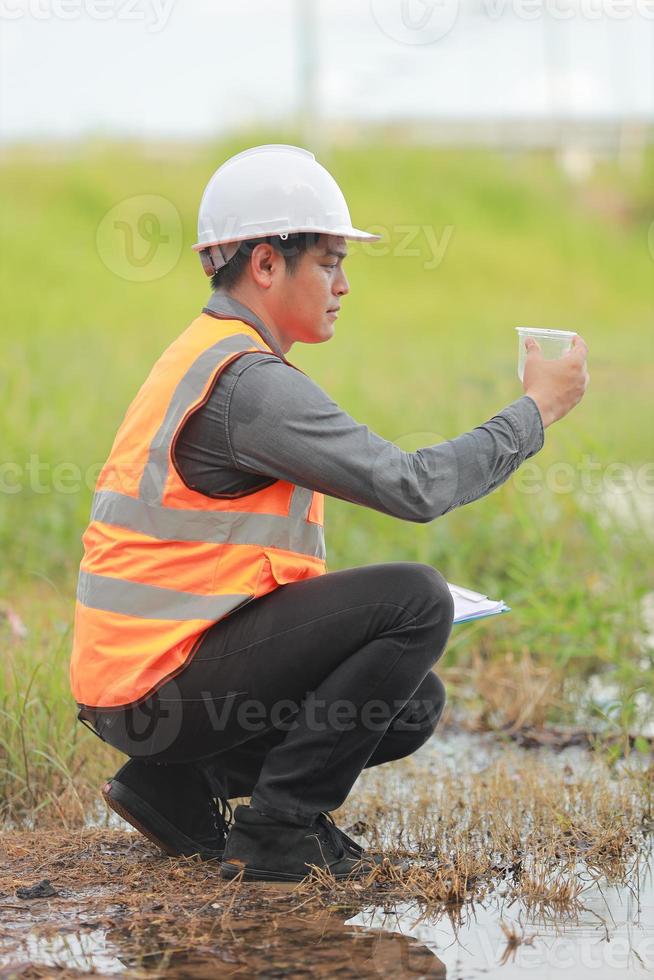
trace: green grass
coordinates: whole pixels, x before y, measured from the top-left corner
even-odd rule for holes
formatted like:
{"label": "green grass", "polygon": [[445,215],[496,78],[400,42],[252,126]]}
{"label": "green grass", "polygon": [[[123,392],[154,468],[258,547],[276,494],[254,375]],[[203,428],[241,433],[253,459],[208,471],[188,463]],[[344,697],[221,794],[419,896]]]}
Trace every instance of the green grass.
{"label": "green grass", "polygon": [[[567,669],[573,681],[600,669],[613,671],[627,693],[640,685],[653,689],[650,666],[633,640],[642,595],[654,588],[651,527],[610,522],[603,508],[584,509],[576,492],[558,493],[548,483],[560,463],[576,469],[585,455],[605,469],[616,460],[635,470],[654,459],[651,394],[654,258],[648,250],[648,227],[654,216],[654,153],[650,152],[643,175],[626,176],[605,162],[584,186],[568,184],[547,154],[515,156],[380,144],[335,149],[322,159],[342,185],[356,226],[384,225],[387,248],[352,245],[345,267],[352,287],[329,345],[295,346],[288,357],[318,381],[352,416],[408,450],[449,439],[482,423],[523,393],[516,372],[516,324],[578,329],[589,345],[591,382],[586,398],[567,418],[547,430],[545,448],[532,460],[542,477],[539,492],[526,494],[518,474],[490,495],[426,525],[415,525],[330,498],[325,511],[329,570],[376,562],[414,559],[434,565],[449,579],[506,599],[511,614],[477,626],[455,627],[444,663],[464,664],[475,649],[491,657],[522,651]],[[0,529],[2,594],[21,612],[31,633],[21,642],[3,624],[4,672],[0,671],[0,755],[8,792],[21,792],[26,803],[57,765],[38,752],[56,756],[66,772],[79,763],[83,746],[93,756],[99,744],[74,721],[66,679],[74,588],[96,469],[104,462],[124,411],[158,355],[197,314],[209,292],[192,246],[199,195],[211,172],[226,156],[258,141],[296,141],[295,135],[275,133],[240,136],[221,144],[166,148],[95,142],[70,150],[23,148],[5,151],[0,166],[6,202],[0,221],[4,337],[1,376],[4,464]],[[171,272],[153,281],[133,282],[110,271],[97,251],[96,234],[103,216],[123,199],[152,193],[171,201],[181,218],[180,257]],[[442,261],[434,268],[425,226],[450,239]],[[402,254],[407,225],[418,229],[408,247],[420,254]],[[21,492],[5,492],[19,478]]]}

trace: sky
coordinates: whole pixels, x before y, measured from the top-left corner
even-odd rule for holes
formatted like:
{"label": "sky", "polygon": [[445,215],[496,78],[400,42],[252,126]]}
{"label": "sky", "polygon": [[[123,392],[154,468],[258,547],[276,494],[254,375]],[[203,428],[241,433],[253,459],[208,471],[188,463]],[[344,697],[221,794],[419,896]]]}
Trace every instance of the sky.
{"label": "sky", "polygon": [[7,142],[21,138],[76,137],[89,134],[206,137],[259,121],[276,123],[295,113],[303,100],[302,66],[310,49],[300,29],[299,4],[315,4],[316,106],[322,116],[337,120],[380,120],[444,117],[456,119],[573,116],[595,118],[644,117],[654,121],[654,0],[273,0],[0,0],[0,140]]}

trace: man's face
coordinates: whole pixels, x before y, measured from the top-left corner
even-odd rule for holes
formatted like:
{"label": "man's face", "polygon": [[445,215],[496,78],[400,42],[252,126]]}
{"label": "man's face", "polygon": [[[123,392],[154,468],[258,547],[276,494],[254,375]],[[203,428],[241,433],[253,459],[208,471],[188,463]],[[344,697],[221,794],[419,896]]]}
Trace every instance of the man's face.
{"label": "man's face", "polygon": [[341,298],[349,292],[349,285],[341,264],[347,253],[346,240],[339,236],[321,235],[316,244],[300,255],[294,270],[290,274],[281,255],[280,274],[275,276],[267,297],[267,303],[277,326],[284,349],[288,349],[293,342],[320,343],[328,340],[334,335],[334,326]]}

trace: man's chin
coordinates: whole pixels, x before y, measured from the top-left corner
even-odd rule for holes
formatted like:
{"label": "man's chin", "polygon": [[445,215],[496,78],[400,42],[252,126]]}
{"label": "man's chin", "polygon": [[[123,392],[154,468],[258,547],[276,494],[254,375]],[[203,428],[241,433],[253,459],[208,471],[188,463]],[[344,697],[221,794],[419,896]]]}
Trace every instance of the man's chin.
{"label": "man's chin", "polygon": [[335,331],[335,318],[327,317],[323,323],[323,328],[322,332],[323,336],[322,340],[329,340],[334,335]]}
{"label": "man's chin", "polygon": [[323,343],[331,339],[334,334],[334,325],[330,320],[326,320],[312,329],[311,331],[302,342],[312,344],[316,344]]}

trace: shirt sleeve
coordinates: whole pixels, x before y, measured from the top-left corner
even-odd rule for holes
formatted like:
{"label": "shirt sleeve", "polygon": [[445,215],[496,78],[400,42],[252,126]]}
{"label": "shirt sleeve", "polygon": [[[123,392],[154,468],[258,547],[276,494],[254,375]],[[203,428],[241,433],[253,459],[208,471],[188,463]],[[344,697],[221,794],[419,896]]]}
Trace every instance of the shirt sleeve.
{"label": "shirt sleeve", "polygon": [[232,466],[240,470],[281,479],[411,522],[427,523],[457,507],[483,497],[504,482],[525,460],[541,450],[545,438],[539,407],[531,397],[523,395],[479,427],[453,439],[408,453],[349,416],[321,387],[301,371],[272,355],[249,355],[229,389],[226,414],[227,449]]}

